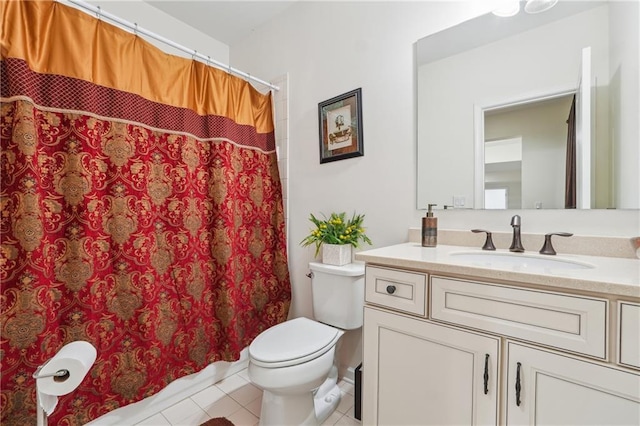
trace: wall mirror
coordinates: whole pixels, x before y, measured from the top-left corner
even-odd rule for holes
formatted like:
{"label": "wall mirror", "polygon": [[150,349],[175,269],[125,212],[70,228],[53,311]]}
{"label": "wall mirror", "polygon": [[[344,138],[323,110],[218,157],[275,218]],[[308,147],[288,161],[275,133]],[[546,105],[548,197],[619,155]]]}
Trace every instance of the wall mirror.
{"label": "wall mirror", "polygon": [[520,13],[508,18],[487,14],[419,40],[416,44],[417,112],[417,209],[426,209],[428,203],[438,204],[438,208],[559,209],[569,208],[640,209],[639,175],[640,151],[639,65],[639,4],[635,2],[560,1],[552,10],[537,14]]}

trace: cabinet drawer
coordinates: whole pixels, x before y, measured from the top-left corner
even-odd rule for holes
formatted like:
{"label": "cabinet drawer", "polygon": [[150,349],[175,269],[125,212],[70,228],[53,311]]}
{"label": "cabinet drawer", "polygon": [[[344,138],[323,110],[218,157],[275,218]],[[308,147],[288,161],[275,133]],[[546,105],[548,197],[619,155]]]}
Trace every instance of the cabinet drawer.
{"label": "cabinet drawer", "polygon": [[425,315],[426,303],[426,274],[408,272],[382,268],[366,266],[366,283],[365,298],[366,302],[380,305],[398,310],[423,316]]}
{"label": "cabinet drawer", "polygon": [[619,363],[633,367],[640,368],[640,304],[628,302],[619,302],[618,307],[619,322],[618,325],[619,359]]}
{"label": "cabinet drawer", "polygon": [[607,300],[568,295],[439,277],[431,277],[431,316],[435,319],[510,336],[604,359],[606,354]]}

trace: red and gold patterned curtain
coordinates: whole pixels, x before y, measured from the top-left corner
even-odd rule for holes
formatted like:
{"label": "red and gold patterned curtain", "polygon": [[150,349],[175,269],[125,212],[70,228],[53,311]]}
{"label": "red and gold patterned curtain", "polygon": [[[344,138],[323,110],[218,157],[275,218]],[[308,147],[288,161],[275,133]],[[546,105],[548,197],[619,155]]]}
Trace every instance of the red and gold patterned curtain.
{"label": "red and gold patterned curtain", "polygon": [[244,81],[201,63],[165,54],[138,37],[73,8],[50,1],[3,1],[1,29],[1,156],[0,220],[1,402],[3,425],[35,425],[36,402],[33,372],[67,343],[78,340],[90,341],[98,351],[97,361],[77,390],[61,398],[49,424],[79,426],[107,412],[157,393],[173,380],[198,371],[218,360],[232,361],[263,330],[286,319],[291,297],[286,253],[283,206],[275,149],[271,95],[262,95]]}

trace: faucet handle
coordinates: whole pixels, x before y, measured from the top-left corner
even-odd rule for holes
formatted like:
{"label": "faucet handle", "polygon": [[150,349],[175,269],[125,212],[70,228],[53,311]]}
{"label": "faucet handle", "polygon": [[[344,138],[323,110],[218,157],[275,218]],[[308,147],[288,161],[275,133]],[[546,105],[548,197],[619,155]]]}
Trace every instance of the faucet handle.
{"label": "faucet handle", "polygon": [[492,233],[486,230],[478,229],[472,229],[471,232],[478,233],[482,233],[482,232],[486,233],[486,240],[482,248],[482,250],[496,250],[496,248],[493,243],[492,238]]}
{"label": "faucet handle", "polygon": [[552,246],[551,237],[555,235],[565,237],[569,237],[573,235],[572,233],[562,232],[553,232],[555,233],[550,233],[545,235],[545,241],[543,246],[539,252],[540,254],[551,255],[556,255],[556,252]]}

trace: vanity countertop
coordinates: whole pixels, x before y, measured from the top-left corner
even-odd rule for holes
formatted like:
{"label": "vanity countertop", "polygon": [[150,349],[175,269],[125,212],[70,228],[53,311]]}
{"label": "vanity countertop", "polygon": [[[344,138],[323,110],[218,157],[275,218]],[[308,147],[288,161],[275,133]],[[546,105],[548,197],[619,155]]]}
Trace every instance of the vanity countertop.
{"label": "vanity countertop", "polygon": [[[465,253],[482,255],[487,253],[478,248],[446,245],[439,245],[434,248],[423,247],[418,243],[411,242],[359,252],[355,253],[355,259],[382,266],[413,269],[421,269],[436,273],[446,273],[466,275],[482,278],[524,282],[541,286],[569,289],[612,296],[622,296],[640,298],[640,259],[633,259],[565,254],[554,256],[541,255],[536,252],[526,253],[511,253],[504,249],[491,252],[500,255],[523,256],[523,265],[495,263],[462,259],[455,254]],[[526,260],[536,258],[580,263],[592,265],[590,269],[567,269],[527,264]]]}

